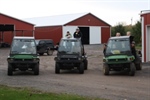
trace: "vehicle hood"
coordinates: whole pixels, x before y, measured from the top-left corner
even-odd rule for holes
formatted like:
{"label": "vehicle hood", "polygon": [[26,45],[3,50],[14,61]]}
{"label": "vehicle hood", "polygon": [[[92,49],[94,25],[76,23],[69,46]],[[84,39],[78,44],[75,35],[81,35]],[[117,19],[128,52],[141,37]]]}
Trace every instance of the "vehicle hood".
{"label": "vehicle hood", "polygon": [[126,55],[113,55],[105,58],[110,59],[125,59],[129,57]]}
{"label": "vehicle hood", "polygon": [[59,57],[64,58],[77,58],[81,55],[77,54],[67,54],[65,55],[58,55]]}
{"label": "vehicle hood", "polygon": [[36,57],[33,55],[12,55],[11,58],[18,59],[23,59],[21,58],[26,59],[32,59]]}

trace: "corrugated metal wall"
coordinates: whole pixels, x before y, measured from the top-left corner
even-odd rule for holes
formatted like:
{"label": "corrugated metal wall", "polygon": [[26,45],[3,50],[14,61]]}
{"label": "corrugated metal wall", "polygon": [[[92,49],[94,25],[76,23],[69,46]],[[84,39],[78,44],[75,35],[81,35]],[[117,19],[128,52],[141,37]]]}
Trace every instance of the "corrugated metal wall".
{"label": "corrugated metal wall", "polygon": [[[102,36],[101,37],[102,43],[106,43],[109,37],[110,37],[110,25],[109,25],[100,19],[93,15],[89,13],[90,14],[88,14],[73,21],[66,24],[66,25],[70,26],[69,25],[81,26],[79,27],[86,26],[98,26],[102,27],[101,32]],[[56,45],[57,41],[58,43],[62,37],[62,26],[44,26],[46,27],[42,26],[44,27],[35,27],[35,32],[34,30],[35,36],[35,38],[38,39],[53,39]],[[11,18],[11,17],[0,14],[0,19],[3,19],[1,20],[0,20],[0,24],[13,24],[15,25],[15,29],[18,30],[25,30],[23,31],[16,31],[15,34],[17,36],[32,36],[33,30],[34,29],[32,24],[26,23],[20,20],[14,19],[16,18]],[[4,32],[4,42],[8,42],[10,43],[12,41],[13,33],[14,32]],[[27,31],[27,30],[31,30],[32,31]],[[108,27],[109,27],[109,28],[105,28]]]}
{"label": "corrugated metal wall", "polygon": [[35,38],[38,39],[53,39],[55,44],[60,41],[60,40],[62,37],[62,26],[49,26],[45,27],[35,27]]}
{"label": "corrugated metal wall", "polygon": [[88,14],[84,16],[77,19],[66,24],[67,25],[72,25],[79,26],[77,25],[86,26],[110,26],[98,18],[91,14]]}
{"label": "corrugated metal wall", "polygon": [[145,37],[142,37],[144,43],[141,44],[144,44],[144,48],[142,49],[144,54],[143,53],[144,57],[143,55],[144,59],[144,62],[148,61],[147,60],[147,56],[146,58],[147,54],[145,53],[147,53],[146,48],[147,50],[146,44],[147,46],[147,42],[150,41],[145,39],[147,39],[146,36],[147,38],[146,34],[147,30],[147,25],[150,25],[150,13],[146,14],[141,15],[144,17],[144,26],[143,33],[144,31],[143,36]]}
{"label": "corrugated metal wall", "polygon": [[101,33],[102,37],[101,35],[102,38],[102,43],[107,43],[107,42],[110,37],[110,29],[112,28],[108,27],[102,27],[101,30],[102,35]]}
{"label": "corrugated metal wall", "polygon": [[0,24],[11,24],[15,25],[15,29],[18,30],[33,30],[34,25],[30,24],[20,20],[7,16],[3,15],[4,14],[0,14]]}
{"label": "corrugated metal wall", "polygon": [[100,19],[95,16],[91,14],[88,14],[75,20],[66,24],[67,25],[83,26],[98,26],[102,27],[101,32],[101,36],[102,34],[101,39],[101,43],[106,43],[110,36],[110,25],[109,25]]}
{"label": "corrugated metal wall", "polygon": [[[34,25],[20,20],[6,15],[0,13],[0,24],[13,24],[15,26],[15,30],[18,30],[14,32],[11,31],[3,32],[4,38],[3,42],[7,42],[11,44],[12,40],[12,39],[14,35],[13,33],[15,33],[16,36],[23,36],[24,33],[24,36],[32,36],[33,31],[34,27]],[[1,39],[1,35],[0,37]]]}

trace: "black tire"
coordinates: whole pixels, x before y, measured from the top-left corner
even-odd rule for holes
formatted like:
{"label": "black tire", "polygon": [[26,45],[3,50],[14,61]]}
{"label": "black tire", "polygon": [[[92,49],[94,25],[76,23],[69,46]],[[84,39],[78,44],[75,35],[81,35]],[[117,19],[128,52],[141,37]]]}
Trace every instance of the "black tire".
{"label": "black tire", "polygon": [[60,66],[57,62],[55,65],[55,73],[58,74],[60,73]]}
{"label": "black tire", "polygon": [[137,70],[142,70],[142,62],[140,57],[138,55],[135,61],[134,61],[136,69]]}
{"label": "black tire", "polygon": [[142,70],[142,63],[138,63],[140,64],[136,64],[136,70]]}
{"label": "black tire", "polygon": [[82,74],[84,73],[84,63],[81,63],[79,67],[79,73]]}
{"label": "black tire", "polygon": [[84,70],[87,70],[88,68],[88,62],[87,58],[84,62]]}
{"label": "black tire", "polygon": [[47,55],[52,55],[53,54],[53,50],[48,49],[47,51]]}
{"label": "black tire", "polygon": [[34,75],[39,75],[39,63],[35,65],[34,70]]}
{"label": "black tire", "polygon": [[109,68],[108,64],[103,64],[103,71],[104,75],[109,75]]}
{"label": "black tire", "polygon": [[13,74],[13,69],[11,65],[9,63],[8,66],[8,70],[7,74],[10,76],[14,75]]}
{"label": "black tire", "polygon": [[45,53],[39,53],[39,55],[43,55]]}
{"label": "black tire", "polygon": [[131,63],[130,66],[129,74],[130,76],[134,76],[135,74],[136,69],[134,63]]}

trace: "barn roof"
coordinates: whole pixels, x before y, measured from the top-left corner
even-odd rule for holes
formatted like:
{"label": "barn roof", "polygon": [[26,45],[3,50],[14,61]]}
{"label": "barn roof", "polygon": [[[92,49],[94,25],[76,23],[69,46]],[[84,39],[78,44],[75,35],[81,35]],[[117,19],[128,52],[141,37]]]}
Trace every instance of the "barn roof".
{"label": "barn roof", "polygon": [[16,18],[5,14],[0,12],[0,15],[2,15],[16,20],[29,24],[34,25],[34,24],[27,21]]}
{"label": "barn roof", "polygon": [[142,10],[140,14],[138,15],[142,15],[141,16],[146,14],[150,14],[150,10]]}
{"label": "barn roof", "polygon": [[[64,25],[72,21],[84,16],[88,14],[92,14],[90,13],[78,13],[74,14],[70,14],[60,15],[49,16],[41,17],[27,18],[23,20],[33,23],[37,26],[51,26]],[[107,24],[107,23],[103,21],[103,22]],[[99,19],[98,16],[97,18]],[[100,20],[102,21],[101,18]],[[108,25],[110,26],[109,23]]]}

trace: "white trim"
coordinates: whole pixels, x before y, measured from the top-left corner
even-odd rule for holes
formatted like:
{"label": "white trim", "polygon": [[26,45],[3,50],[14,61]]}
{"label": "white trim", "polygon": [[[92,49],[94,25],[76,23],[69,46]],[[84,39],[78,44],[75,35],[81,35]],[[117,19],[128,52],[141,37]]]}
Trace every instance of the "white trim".
{"label": "white trim", "polygon": [[35,26],[35,28],[38,28],[41,27],[39,28],[44,27],[51,27],[60,26],[64,26],[62,25],[44,25],[42,26]]}
{"label": "white trim", "polygon": [[142,37],[142,62],[144,62],[144,54],[145,56],[144,51],[144,17],[141,17],[142,20],[141,25]]}
{"label": "white trim", "polygon": [[[89,25],[76,25],[79,27],[92,27]],[[91,26],[94,27],[111,27],[109,26]],[[62,25],[65,26],[76,26],[74,25]]]}
{"label": "white trim", "polygon": [[149,10],[146,12],[140,13],[139,15],[149,14],[150,12],[150,10]]}
{"label": "white trim", "polygon": [[149,50],[150,46],[149,48],[150,43],[147,43],[150,42],[150,41],[147,40],[149,40],[150,33],[147,33],[150,32],[150,30],[148,31],[148,27],[150,27],[149,25],[146,25],[146,62],[150,61],[149,53],[150,55],[149,51],[150,52]]}
{"label": "white trim", "polygon": [[30,37],[26,36],[22,37],[24,36],[14,36],[14,39],[36,39],[34,37]]}
{"label": "white trim", "polygon": [[97,26],[98,27],[90,26],[89,29],[89,38],[90,42],[89,40],[90,43],[88,44],[101,44],[101,27]]}

